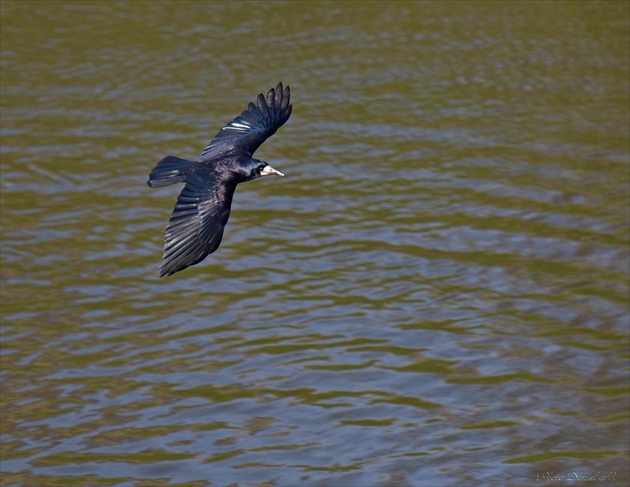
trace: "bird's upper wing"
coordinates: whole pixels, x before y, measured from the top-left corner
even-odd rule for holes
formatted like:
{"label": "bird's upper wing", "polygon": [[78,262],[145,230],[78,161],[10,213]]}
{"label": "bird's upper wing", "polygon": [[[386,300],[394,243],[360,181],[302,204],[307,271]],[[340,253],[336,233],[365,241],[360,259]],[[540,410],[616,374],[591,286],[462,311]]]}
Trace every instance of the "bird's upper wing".
{"label": "bird's upper wing", "polygon": [[280,82],[276,88],[269,91],[266,97],[262,94],[258,95],[256,104],[250,102],[247,109],[220,130],[201,154],[200,163],[224,154],[245,155],[251,157],[258,147],[268,138],[272,135],[287,121],[290,116],[292,108],[290,104],[290,89],[288,85],[285,89]]}
{"label": "bird's upper wing", "polygon": [[166,230],[163,260],[160,269],[160,277],[172,274],[200,262],[209,254],[213,252],[219,247],[225,226],[228,221],[235,184],[225,184],[218,180],[211,168],[205,168],[194,172],[189,178],[185,186],[179,196]]}

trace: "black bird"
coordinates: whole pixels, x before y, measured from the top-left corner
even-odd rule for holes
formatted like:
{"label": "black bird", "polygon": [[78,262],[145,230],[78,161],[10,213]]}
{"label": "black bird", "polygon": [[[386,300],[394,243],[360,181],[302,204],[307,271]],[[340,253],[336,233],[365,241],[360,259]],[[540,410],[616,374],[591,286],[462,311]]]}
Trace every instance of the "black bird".
{"label": "black bird", "polygon": [[219,131],[204,150],[197,162],[168,156],[161,160],[150,173],[147,183],[152,188],[165,186],[180,182],[187,182],[179,196],[166,230],[163,260],[160,267],[160,276],[170,275],[200,262],[219,247],[225,226],[228,221],[233,195],[238,183],[273,174],[285,176],[263,161],[251,158],[258,147],[289,119],[292,110],[289,85],[285,89],[280,82],[276,88],[268,91],[266,98],[262,93],[257,96],[256,104],[249,103],[248,108]]}

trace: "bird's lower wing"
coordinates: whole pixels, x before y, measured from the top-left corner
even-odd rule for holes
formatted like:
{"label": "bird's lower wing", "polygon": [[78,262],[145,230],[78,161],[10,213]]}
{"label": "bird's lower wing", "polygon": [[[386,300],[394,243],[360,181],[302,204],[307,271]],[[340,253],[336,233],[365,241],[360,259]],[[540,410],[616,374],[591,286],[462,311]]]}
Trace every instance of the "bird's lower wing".
{"label": "bird's lower wing", "polygon": [[198,263],[219,247],[225,226],[228,220],[235,186],[231,185],[217,184],[211,172],[200,171],[190,176],[178,199],[166,230],[163,260],[160,269],[160,277],[173,274],[188,267]]}

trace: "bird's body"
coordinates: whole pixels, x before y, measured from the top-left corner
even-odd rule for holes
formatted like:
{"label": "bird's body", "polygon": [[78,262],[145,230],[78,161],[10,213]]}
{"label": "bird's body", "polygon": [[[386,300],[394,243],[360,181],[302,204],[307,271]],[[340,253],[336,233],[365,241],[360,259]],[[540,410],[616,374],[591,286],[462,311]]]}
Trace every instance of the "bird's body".
{"label": "bird's body", "polygon": [[168,156],[161,160],[150,173],[147,184],[151,187],[161,187],[180,182],[186,183],[178,199],[166,230],[163,261],[160,268],[160,276],[170,275],[200,262],[219,247],[225,226],[228,220],[233,196],[237,184],[271,174],[284,175],[264,162],[251,157],[258,147],[288,120],[291,113],[290,90],[288,85],[284,90],[280,82],[277,87],[269,91],[266,97],[259,93],[256,104],[250,103],[247,109],[219,131],[203,152],[197,162]]}

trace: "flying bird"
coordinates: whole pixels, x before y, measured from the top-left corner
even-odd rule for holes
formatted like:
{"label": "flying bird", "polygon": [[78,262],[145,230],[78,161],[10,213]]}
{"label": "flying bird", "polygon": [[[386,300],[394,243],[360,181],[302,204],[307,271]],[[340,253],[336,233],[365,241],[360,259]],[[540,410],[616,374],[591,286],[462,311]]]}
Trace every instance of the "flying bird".
{"label": "flying bird", "polygon": [[160,268],[160,277],[171,275],[188,267],[199,263],[219,247],[230,212],[233,195],[237,184],[273,174],[280,176],[285,176],[266,162],[252,158],[253,154],[264,141],[270,137],[289,119],[292,109],[290,102],[290,88],[279,83],[275,89],[270,89],[266,96],[259,94],[255,103],[249,103],[248,108],[221,129],[203,151],[198,161],[192,161],[168,155],[158,163],[149,175],[148,186],[152,188],[161,187],[181,182],[186,183],[178,198],[166,229],[163,259]]}

